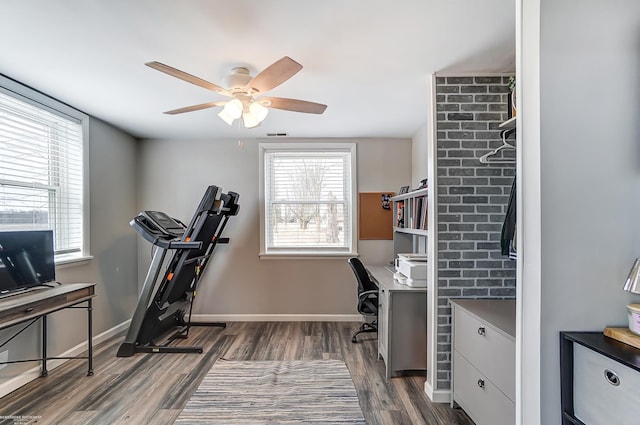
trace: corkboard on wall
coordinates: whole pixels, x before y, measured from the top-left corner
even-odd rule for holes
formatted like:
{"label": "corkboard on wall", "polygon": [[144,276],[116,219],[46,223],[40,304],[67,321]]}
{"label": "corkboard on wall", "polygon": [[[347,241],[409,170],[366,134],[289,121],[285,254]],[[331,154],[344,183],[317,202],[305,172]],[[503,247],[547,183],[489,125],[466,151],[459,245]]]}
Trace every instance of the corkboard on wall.
{"label": "corkboard on wall", "polygon": [[387,209],[383,208],[382,195],[394,196],[393,192],[369,192],[365,193],[359,193],[359,240],[389,240],[393,239],[393,224],[392,203],[388,202],[389,208]]}

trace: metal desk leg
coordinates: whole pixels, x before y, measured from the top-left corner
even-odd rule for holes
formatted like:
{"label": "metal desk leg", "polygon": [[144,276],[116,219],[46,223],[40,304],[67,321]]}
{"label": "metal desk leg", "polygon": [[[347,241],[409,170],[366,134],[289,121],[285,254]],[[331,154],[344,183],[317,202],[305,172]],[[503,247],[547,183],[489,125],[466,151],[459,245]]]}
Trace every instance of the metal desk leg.
{"label": "metal desk leg", "polygon": [[88,308],[87,306],[88,314],[88,371],[87,376],[93,376],[93,358],[92,335],[92,299],[88,299]]}
{"label": "metal desk leg", "polygon": [[47,364],[47,316],[45,313],[42,317],[42,361],[41,376],[44,377],[48,375]]}

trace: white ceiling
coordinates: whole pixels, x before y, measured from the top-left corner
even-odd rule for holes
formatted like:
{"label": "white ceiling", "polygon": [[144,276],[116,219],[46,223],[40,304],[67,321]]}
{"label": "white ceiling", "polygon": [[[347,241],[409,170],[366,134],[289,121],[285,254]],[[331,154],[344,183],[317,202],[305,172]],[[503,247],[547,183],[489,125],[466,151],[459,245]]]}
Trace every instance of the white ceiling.
{"label": "white ceiling", "polygon": [[[0,4],[0,72],[141,138],[243,138],[264,137],[266,133],[285,132],[292,137],[411,137],[427,120],[428,106],[427,89],[432,72],[453,74],[509,72],[515,69],[515,1],[507,0],[275,0],[2,0]],[[260,127],[245,130],[236,122],[231,128],[216,116],[217,108],[170,116],[163,111],[227,98],[144,66],[145,61],[159,61],[219,85],[234,66],[248,66],[254,75],[285,55],[304,65],[304,69],[267,95],[302,99],[329,105],[323,115],[273,110]]]}

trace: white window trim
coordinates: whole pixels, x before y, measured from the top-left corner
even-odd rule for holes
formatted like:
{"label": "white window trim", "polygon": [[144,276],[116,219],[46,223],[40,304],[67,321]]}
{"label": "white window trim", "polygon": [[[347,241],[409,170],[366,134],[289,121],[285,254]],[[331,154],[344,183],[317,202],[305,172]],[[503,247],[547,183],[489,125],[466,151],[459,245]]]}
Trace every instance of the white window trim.
{"label": "white window trim", "polygon": [[[358,232],[357,223],[358,212],[357,193],[356,143],[333,143],[317,142],[293,143],[259,143],[259,203],[260,225],[260,244],[259,259],[326,259],[333,258],[342,259],[357,256],[357,236]],[[267,150],[279,150],[289,150],[325,151],[331,149],[350,149],[351,185],[351,243],[350,251],[344,251],[340,252],[319,250],[315,252],[290,250],[290,251],[266,252],[266,246],[265,233],[266,229],[265,212],[265,182],[264,155]]]}
{"label": "white window trim", "polygon": [[82,250],[80,253],[56,255],[56,265],[65,265],[76,264],[80,265],[93,258],[90,252],[90,198],[89,191],[90,187],[89,158],[89,128],[90,116],[71,107],[51,97],[0,74],[0,91],[6,94],[17,98],[22,101],[47,110],[55,114],[68,117],[77,120],[81,123],[83,143],[83,233]]}

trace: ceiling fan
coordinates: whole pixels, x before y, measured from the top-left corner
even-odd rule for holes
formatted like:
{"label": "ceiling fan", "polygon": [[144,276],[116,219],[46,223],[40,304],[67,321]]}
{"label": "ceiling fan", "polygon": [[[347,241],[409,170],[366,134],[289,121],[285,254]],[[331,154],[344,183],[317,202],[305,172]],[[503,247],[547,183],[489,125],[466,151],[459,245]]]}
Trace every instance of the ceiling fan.
{"label": "ceiling fan", "polygon": [[265,118],[270,108],[306,113],[321,114],[325,111],[327,105],[302,100],[276,97],[264,97],[264,93],[282,84],[302,69],[302,65],[290,58],[285,56],[256,75],[252,77],[246,67],[235,67],[226,80],[227,89],[172,67],[156,61],[145,63],[145,65],[164,73],[231,98],[231,100],[214,101],[185,107],[164,112],[171,115],[195,111],[220,106],[225,106],[218,115],[231,126],[234,120],[242,118],[245,128],[252,128],[258,126]]}

